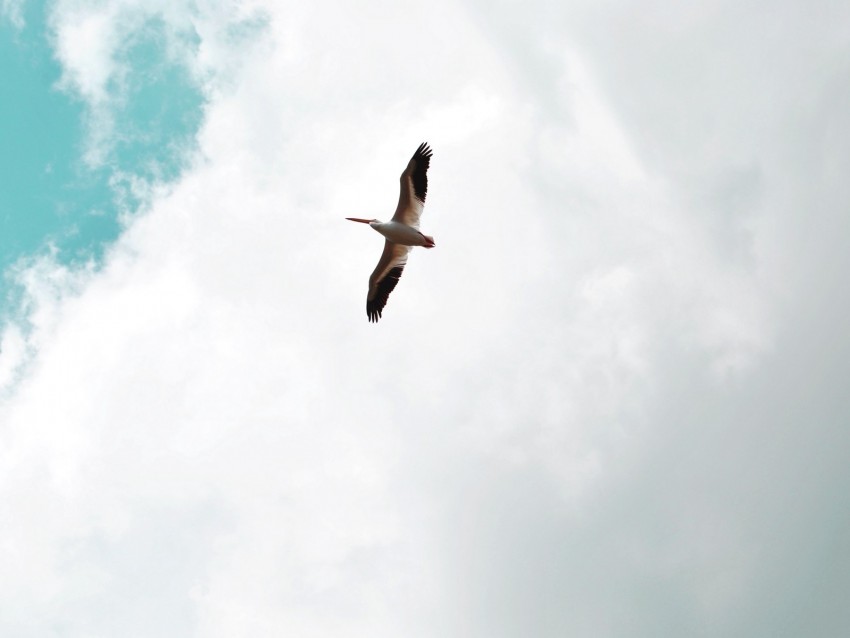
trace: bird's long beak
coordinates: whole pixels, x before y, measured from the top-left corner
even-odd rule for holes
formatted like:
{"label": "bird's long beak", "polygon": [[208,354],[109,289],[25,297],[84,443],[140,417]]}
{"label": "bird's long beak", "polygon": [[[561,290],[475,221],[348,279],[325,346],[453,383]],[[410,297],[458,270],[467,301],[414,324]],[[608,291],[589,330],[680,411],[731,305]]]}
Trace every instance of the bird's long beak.
{"label": "bird's long beak", "polygon": [[369,224],[372,220],[368,219],[354,218],[347,218],[345,219],[357,222]]}

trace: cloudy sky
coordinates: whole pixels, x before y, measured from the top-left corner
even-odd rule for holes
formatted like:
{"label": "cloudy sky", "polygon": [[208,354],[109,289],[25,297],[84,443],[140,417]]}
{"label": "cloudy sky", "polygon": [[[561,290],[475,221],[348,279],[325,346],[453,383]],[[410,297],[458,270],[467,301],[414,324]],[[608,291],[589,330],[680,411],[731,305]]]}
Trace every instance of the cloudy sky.
{"label": "cloudy sky", "polygon": [[[259,0],[1,0],[0,5],[0,604],[0,635],[12,637],[473,637],[844,636],[850,626],[850,329],[850,251],[850,4],[835,1],[437,0],[428,3]],[[381,237],[344,216],[389,218],[397,200],[398,174],[423,140],[435,148],[422,230],[436,237],[436,250],[416,250],[378,325],[366,322],[366,281],[381,251]]]}

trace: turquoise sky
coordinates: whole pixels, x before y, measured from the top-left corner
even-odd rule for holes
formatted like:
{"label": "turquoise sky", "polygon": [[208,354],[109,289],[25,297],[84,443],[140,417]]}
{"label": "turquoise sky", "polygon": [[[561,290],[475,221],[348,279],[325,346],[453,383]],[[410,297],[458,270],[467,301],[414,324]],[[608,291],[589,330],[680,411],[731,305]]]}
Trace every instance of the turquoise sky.
{"label": "turquoise sky", "polygon": [[[0,212],[0,267],[5,275],[0,281],[0,317],[9,315],[16,305],[16,290],[8,269],[21,259],[40,254],[54,247],[61,263],[77,263],[101,259],[105,248],[120,234],[119,201],[109,179],[118,174],[130,174],[151,180],[168,181],[174,179],[183,167],[201,119],[203,99],[187,70],[165,56],[163,25],[153,19],[124,44],[118,59],[128,70],[126,83],[119,87],[110,87],[116,135],[104,166],[88,167],[82,160],[91,119],[84,101],[70,91],[57,87],[62,71],[54,56],[48,22],[50,3],[30,2],[24,5],[24,24],[20,29],[0,15]],[[143,202],[129,201],[130,212],[136,212]]]}

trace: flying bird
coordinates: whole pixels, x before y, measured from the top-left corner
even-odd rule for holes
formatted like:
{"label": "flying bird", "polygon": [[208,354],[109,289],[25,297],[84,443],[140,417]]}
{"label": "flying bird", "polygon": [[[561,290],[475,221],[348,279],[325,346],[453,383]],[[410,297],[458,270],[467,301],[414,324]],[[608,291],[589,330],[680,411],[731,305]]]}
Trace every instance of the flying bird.
{"label": "flying bird", "polygon": [[398,206],[390,222],[382,222],[376,219],[345,218],[349,220],[368,224],[386,238],[383,252],[379,261],[369,280],[369,286],[367,298],[367,315],[370,322],[378,322],[390,294],[398,283],[408,258],[408,254],[413,246],[421,246],[425,248],[433,248],[435,244],[433,237],[425,235],[419,231],[419,222],[424,206],[428,187],[427,173],[430,163],[432,151],[427,143],[422,143],[413,155],[400,177],[400,192]]}

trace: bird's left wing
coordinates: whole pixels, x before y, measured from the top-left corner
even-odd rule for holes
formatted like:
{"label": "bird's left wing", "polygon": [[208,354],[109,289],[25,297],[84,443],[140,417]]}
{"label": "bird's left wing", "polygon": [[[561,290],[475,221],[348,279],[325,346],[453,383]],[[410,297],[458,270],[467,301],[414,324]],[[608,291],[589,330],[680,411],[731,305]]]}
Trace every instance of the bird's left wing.
{"label": "bird's left wing", "polygon": [[377,322],[381,315],[390,294],[397,284],[405,267],[410,247],[394,243],[387,240],[382,254],[377,266],[370,277],[367,299],[367,315],[370,322]]}
{"label": "bird's left wing", "polygon": [[419,220],[423,210],[426,197],[428,184],[427,173],[432,155],[432,151],[427,143],[422,143],[417,149],[400,178],[400,194],[397,209],[392,220],[419,229]]}

